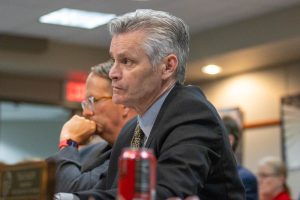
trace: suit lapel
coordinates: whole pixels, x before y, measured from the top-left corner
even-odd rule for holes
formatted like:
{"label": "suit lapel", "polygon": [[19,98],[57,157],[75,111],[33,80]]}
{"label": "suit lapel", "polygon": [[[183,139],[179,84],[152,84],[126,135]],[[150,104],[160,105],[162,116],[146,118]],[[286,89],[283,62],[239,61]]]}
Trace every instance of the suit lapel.
{"label": "suit lapel", "polygon": [[176,84],[172,90],[170,92],[163,103],[161,108],[156,118],[151,131],[148,139],[146,143],[145,147],[148,148],[150,147],[154,137],[155,134],[156,136],[156,132],[160,131],[159,127],[161,128],[163,125],[163,114],[165,111],[167,107],[165,106],[169,104],[168,102],[172,100],[173,97],[177,91],[177,89],[180,84],[178,83],[176,83]]}

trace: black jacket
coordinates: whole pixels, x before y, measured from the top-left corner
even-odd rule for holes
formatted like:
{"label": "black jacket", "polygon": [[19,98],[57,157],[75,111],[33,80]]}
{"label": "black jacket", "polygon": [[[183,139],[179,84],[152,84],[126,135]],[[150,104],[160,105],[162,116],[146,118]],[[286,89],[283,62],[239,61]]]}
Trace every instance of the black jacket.
{"label": "black jacket", "polygon": [[[216,110],[207,100],[199,88],[192,86],[183,86],[177,83],[167,97],[160,110],[146,144],[146,148],[151,148],[157,158],[157,199],[164,200],[169,197],[177,196],[182,198],[192,195],[198,195],[201,200],[240,200],[245,199],[244,189],[238,175],[236,163],[222,122]],[[77,193],[80,199],[88,199],[88,197],[93,196],[97,199],[107,200],[115,198],[118,178],[118,159],[124,147],[129,147],[136,123],[136,119],[133,119],[123,128],[112,150],[108,173],[105,181],[99,182],[96,189],[89,191]]]}
{"label": "black jacket", "polygon": [[87,190],[91,189],[95,186],[97,182],[103,178],[108,168],[110,152],[111,148],[106,142],[101,142],[87,147],[79,151],[73,147],[66,147],[47,159],[56,162],[56,186],[55,192],[65,192],[69,193]]}

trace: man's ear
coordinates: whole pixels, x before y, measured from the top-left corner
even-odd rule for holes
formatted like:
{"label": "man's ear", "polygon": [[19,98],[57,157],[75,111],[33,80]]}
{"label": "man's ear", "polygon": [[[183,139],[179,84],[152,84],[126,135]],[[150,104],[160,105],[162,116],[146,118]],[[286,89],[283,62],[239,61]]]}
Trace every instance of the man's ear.
{"label": "man's ear", "polygon": [[229,141],[230,143],[232,147],[235,141],[235,139],[233,135],[231,134],[228,135],[229,139]]}
{"label": "man's ear", "polygon": [[167,80],[170,77],[175,75],[176,73],[176,72],[178,65],[178,60],[176,55],[175,54],[171,54],[167,56],[163,59],[162,74],[162,76],[163,80]]}

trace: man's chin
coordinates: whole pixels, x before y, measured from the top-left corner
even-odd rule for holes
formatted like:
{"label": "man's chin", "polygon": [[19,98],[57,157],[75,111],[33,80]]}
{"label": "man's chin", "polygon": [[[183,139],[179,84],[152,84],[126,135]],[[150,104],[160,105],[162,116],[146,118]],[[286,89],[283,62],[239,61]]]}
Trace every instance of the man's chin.
{"label": "man's chin", "polygon": [[97,127],[97,129],[94,134],[94,135],[102,137],[101,136],[103,132],[103,129],[101,129]]}

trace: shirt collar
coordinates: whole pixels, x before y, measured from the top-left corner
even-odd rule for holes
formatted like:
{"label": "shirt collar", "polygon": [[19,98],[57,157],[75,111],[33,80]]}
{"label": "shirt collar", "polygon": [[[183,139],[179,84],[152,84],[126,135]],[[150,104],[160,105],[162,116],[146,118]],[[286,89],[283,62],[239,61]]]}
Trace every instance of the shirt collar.
{"label": "shirt collar", "polygon": [[145,112],[143,116],[138,115],[137,118],[140,126],[146,137],[147,138],[148,138],[150,134],[156,118],[161,107],[167,96],[174,86],[173,86],[162,95],[149,109]]}

